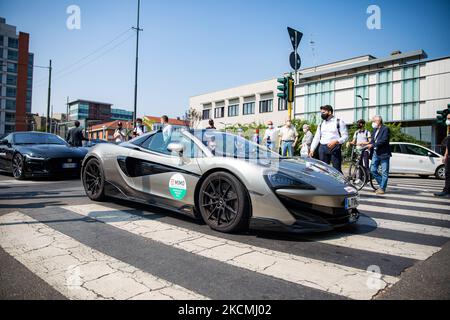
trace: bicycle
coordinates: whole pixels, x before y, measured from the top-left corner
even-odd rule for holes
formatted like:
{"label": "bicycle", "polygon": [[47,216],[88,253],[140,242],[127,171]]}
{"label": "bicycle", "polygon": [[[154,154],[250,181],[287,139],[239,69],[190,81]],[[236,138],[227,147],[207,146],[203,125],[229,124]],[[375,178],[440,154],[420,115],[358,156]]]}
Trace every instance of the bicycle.
{"label": "bicycle", "polygon": [[[356,147],[352,147],[350,162],[351,162],[348,173],[346,177],[347,181],[355,188],[359,191],[363,189],[370,181],[371,184],[374,189],[374,184],[376,181],[372,176],[369,169],[365,167],[361,164],[362,162],[362,157],[364,152],[369,152],[367,148],[360,149],[360,152],[355,152]],[[374,182],[371,181],[374,180]]]}

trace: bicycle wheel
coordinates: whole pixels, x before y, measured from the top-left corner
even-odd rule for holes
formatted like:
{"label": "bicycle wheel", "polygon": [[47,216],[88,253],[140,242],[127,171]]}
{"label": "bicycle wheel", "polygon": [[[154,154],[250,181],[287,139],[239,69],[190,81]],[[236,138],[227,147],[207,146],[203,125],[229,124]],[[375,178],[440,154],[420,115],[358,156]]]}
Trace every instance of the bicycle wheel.
{"label": "bicycle wheel", "polygon": [[347,178],[348,182],[355,188],[359,191],[364,188],[364,187],[367,183],[368,177],[365,168],[357,164],[351,164],[349,170],[349,175]]}

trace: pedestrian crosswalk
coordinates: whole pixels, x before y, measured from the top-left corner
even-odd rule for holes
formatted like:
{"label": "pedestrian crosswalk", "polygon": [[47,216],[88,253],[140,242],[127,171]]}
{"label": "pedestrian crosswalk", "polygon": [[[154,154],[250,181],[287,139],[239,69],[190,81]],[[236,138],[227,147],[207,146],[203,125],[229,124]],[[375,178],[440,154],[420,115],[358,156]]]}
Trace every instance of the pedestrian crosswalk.
{"label": "pedestrian crosswalk", "polygon": [[[288,290],[287,298],[320,298],[373,299],[382,290],[389,289],[401,279],[402,272],[416,263],[427,259],[440,251],[443,244],[450,240],[450,199],[434,198],[430,190],[442,189],[443,181],[399,178],[391,180],[388,194],[377,196],[368,187],[361,192],[361,218],[355,226],[329,233],[297,236],[287,240],[280,236],[279,240],[261,235],[222,235],[192,222],[179,224],[176,218],[165,219],[160,215],[106,203],[92,203],[60,206],[33,212],[24,209],[0,215],[0,246],[13,257],[59,292],[69,299],[224,299],[239,299],[243,297],[263,298],[269,296],[267,283]],[[145,269],[136,259],[136,247],[142,255],[154,248],[170,251],[171,259],[166,261],[162,259],[147,262],[156,265]],[[129,236],[129,244],[118,243],[111,235],[112,229]],[[235,293],[218,284],[226,283],[228,278],[233,284]],[[95,238],[107,242],[107,246],[96,245]],[[80,234],[92,238],[89,242],[80,241]],[[184,266],[187,280],[179,281]],[[418,193],[409,192],[410,187]],[[174,265],[178,261],[184,265]],[[199,283],[202,279],[208,283]]]}

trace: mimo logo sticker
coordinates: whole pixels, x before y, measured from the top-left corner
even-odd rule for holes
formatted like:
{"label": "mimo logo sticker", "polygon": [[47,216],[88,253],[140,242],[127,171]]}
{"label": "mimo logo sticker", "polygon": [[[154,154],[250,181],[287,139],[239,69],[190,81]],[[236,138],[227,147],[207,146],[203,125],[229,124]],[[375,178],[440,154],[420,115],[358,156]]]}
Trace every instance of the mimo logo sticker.
{"label": "mimo logo sticker", "polygon": [[186,195],[187,191],[186,181],[182,174],[175,174],[170,178],[169,185],[169,190],[174,199],[178,200],[182,200]]}

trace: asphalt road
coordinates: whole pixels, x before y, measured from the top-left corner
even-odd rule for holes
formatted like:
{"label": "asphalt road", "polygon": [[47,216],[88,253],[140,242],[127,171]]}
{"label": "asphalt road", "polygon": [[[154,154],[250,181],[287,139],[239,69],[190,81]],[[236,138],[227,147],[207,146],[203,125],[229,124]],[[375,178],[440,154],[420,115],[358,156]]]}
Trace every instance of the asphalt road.
{"label": "asphalt road", "polygon": [[361,193],[361,211],[363,215],[358,224],[346,229],[319,235],[293,235],[250,231],[243,234],[231,235],[217,233],[197,221],[155,208],[122,201],[92,202],[86,197],[79,180],[62,180],[16,181],[6,174],[0,174],[0,299],[215,299],[238,300],[269,299],[450,299],[450,199],[436,199],[431,194],[442,189],[443,181],[410,177],[395,177],[390,180],[389,194],[381,197],[375,196],[369,188]]}

